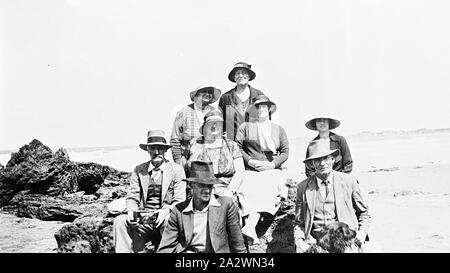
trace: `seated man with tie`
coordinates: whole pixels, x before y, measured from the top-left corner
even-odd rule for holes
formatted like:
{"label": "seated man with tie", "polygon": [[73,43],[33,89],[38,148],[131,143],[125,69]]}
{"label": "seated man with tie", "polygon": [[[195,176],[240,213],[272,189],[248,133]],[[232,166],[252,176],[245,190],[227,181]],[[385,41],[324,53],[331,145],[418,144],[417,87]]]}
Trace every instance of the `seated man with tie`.
{"label": "seated man with tie", "polygon": [[336,157],[339,153],[338,149],[330,150],[329,144],[324,140],[321,139],[310,142],[308,147],[309,157],[303,162],[306,164],[311,162],[316,170],[315,174],[307,178],[298,184],[296,202],[295,215],[294,238],[297,251],[301,253],[306,251],[312,243],[316,241],[325,226],[330,223],[338,221],[346,223],[352,230],[356,231],[356,241],[360,248],[363,249],[365,241],[368,240],[368,232],[370,221],[370,217],[367,206],[363,199],[357,180],[350,175],[345,173],[334,171],[332,168]]}
{"label": "seated man with tie", "polygon": [[116,253],[125,252],[138,252],[144,249],[147,242],[152,241],[155,251],[161,239],[161,235],[164,229],[170,213],[176,204],[186,199],[186,185],[182,180],[186,177],[182,167],[165,159],[165,153],[172,146],[167,144],[164,132],[160,130],[152,130],[148,132],[147,144],[139,144],[140,148],[148,152],[150,156],[150,160],[137,166],[132,173],[130,181],[129,189],[126,200],[126,208],[127,214],[117,216],[114,220],[113,230],[115,249]]}
{"label": "seated man with tie", "polygon": [[245,253],[246,250],[240,224],[238,210],[237,206],[231,197],[217,195],[213,194],[214,185],[224,183],[220,179],[215,177],[214,170],[212,162],[192,161],[190,168],[190,177],[183,180],[191,184],[192,192],[192,197],[183,202],[176,205],[171,213],[166,227],[162,236],[161,242],[157,251],[159,253]]}

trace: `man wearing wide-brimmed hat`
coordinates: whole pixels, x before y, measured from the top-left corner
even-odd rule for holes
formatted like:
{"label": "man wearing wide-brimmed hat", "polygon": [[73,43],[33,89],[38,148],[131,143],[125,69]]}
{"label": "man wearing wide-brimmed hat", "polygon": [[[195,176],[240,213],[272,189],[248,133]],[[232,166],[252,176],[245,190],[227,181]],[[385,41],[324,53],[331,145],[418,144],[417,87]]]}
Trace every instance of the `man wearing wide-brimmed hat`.
{"label": "man wearing wide-brimmed hat", "polygon": [[132,173],[126,200],[126,215],[119,215],[114,220],[114,240],[116,252],[137,252],[142,250],[147,242],[152,241],[156,250],[166,223],[171,211],[177,203],[185,200],[186,196],[186,184],[181,180],[186,177],[182,167],[165,159],[165,153],[171,147],[166,139],[164,132],[160,130],[150,130],[147,136],[147,143],[138,145],[142,149],[150,154],[150,160],[137,166]]}
{"label": "man wearing wide-brimmed hat", "polygon": [[181,165],[185,165],[185,153],[188,149],[189,142],[193,139],[200,136],[199,129],[203,123],[204,117],[210,110],[215,109],[211,104],[215,102],[220,98],[221,92],[220,90],[212,86],[201,86],[190,92],[190,98],[193,103],[182,108],[176,115],[173,126],[170,142],[172,146],[172,155],[175,162]]}
{"label": "man wearing wide-brimmed hat", "polygon": [[339,153],[339,149],[330,149],[328,142],[322,139],[310,142],[308,147],[309,155],[304,161],[304,163],[311,163],[316,170],[315,174],[307,178],[298,184],[296,202],[294,236],[297,252],[305,252],[309,247],[319,236],[325,226],[329,223],[338,221],[346,223],[350,228],[357,232],[356,239],[362,247],[368,238],[368,233],[370,222],[370,217],[367,204],[365,203],[360,190],[358,182],[355,178],[348,174],[340,172],[334,171],[332,167]]}
{"label": "man wearing wide-brimmed hat", "polygon": [[213,185],[223,182],[215,177],[212,162],[192,161],[190,171],[190,177],[184,180],[191,184],[193,197],[181,203],[176,205],[171,214],[158,249],[157,253],[245,253],[246,250],[239,220],[238,210],[235,204],[231,198],[226,196],[215,196],[213,193]]}
{"label": "man wearing wide-brimmed hat", "polygon": [[235,140],[238,128],[246,119],[246,109],[258,95],[263,95],[264,93],[248,84],[257,76],[251,68],[250,64],[243,62],[237,62],[227,76],[231,82],[237,83],[235,87],[224,94],[222,96],[219,101],[219,107],[223,114],[224,120],[224,132],[226,132],[229,139]]}
{"label": "man wearing wide-brimmed hat", "polygon": [[[306,122],[305,126],[309,129],[314,131],[318,131],[318,134],[313,140],[323,139],[329,143],[330,149],[337,149],[341,152],[339,154],[335,159],[333,166],[333,170],[346,173],[350,173],[352,170],[353,162],[350,150],[346,140],[343,136],[334,133],[330,131],[336,128],[340,125],[340,121],[336,119],[322,115],[314,118]],[[307,177],[308,177],[314,174],[315,170],[311,164],[305,164],[305,173]],[[309,158],[309,150],[307,149],[306,153],[306,157]]]}

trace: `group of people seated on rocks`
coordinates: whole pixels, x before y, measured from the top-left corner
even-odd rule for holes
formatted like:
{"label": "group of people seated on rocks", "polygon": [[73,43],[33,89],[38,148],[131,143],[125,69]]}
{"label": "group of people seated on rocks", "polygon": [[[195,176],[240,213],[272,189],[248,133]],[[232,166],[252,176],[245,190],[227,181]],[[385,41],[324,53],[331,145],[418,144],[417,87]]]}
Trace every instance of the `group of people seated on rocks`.
{"label": "group of people seated on rocks", "polygon": [[[270,119],[277,109],[277,105],[262,92],[248,84],[256,75],[249,64],[240,62],[233,67],[228,76],[229,80],[237,84],[234,88],[222,95],[220,90],[212,86],[201,87],[189,93],[192,103],[177,112],[169,142],[162,130],[150,130],[147,135],[147,142],[138,146],[149,154],[150,160],[137,166],[132,173],[124,211],[114,219],[114,240],[116,252],[139,252],[144,250],[150,242],[157,253],[248,253],[248,244],[259,244],[256,228],[262,213],[275,214],[288,193],[285,175],[282,166],[289,156],[289,144],[285,130]],[[341,125],[338,120],[327,117],[318,117],[308,121],[305,127],[319,132],[317,137],[309,143],[304,161],[307,178],[298,184],[295,211],[294,240],[297,252],[311,252],[311,248],[324,233],[329,225],[341,222],[352,231],[355,247],[348,249],[360,253],[368,243],[368,233],[370,217],[367,205],[364,201],[357,180],[350,175],[353,161],[345,138],[329,131]],[[166,150],[172,149],[173,162],[166,159]],[[210,105],[218,100],[218,109]]]}

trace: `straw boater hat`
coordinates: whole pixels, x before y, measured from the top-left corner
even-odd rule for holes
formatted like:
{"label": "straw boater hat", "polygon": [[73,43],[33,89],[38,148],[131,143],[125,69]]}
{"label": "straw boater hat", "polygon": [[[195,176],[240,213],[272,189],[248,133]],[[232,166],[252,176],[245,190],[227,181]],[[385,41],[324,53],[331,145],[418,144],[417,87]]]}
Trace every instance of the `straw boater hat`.
{"label": "straw boater hat", "polygon": [[329,130],[335,129],[336,128],[340,125],[340,121],[339,120],[327,117],[323,117],[319,116],[312,119],[307,122],[306,122],[305,126],[309,129],[318,131],[317,130],[316,125],[316,120],[321,119],[328,119],[329,123]]}
{"label": "straw boater hat", "polygon": [[246,69],[249,75],[249,81],[253,80],[256,76],[255,72],[251,70],[251,65],[247,63],[243,62],[239,62],[235,64],[233,68],[230,72],[228,76],[228,79],[233,82],[235,82],[235,78],[234,80],[236,70],[239,69]]}
{"label": "straw boater hat", "polygon": [[167,144],[167,142],[164,131],[160,130],[150,130],[149,132],[148,130],[147,143],[145,144],[139,144],[139,147],[144,150],[147,151],[147,147],[150,146],[165,146],[167,149],[173,146]]}
{"label": "straw boater hat", "polygon": [[222,112],[221,111],[217,109],[214,109],[210,111],[204,116],[204,121],[202,125],[200,126],[199,131],[202,136],[203,134],[203,129],[204,125],[208,122],[212,122],[216,121],[223,122]]}
{"label": "straw boater hat", "polygon": [[339,155],[339,149],[335,149],[331,150],[328,142],[324,139],[318,139],[320,140],[315,140],[310,142],[308,146],[308,151],[310,156],[303,161],[305,163],[310,160],[319,158],[327,156],[333,154],[335,157]]}
{"label": "straw boater hat", "polygon": [[197,92],[205,90],[208,91],[212,91],[213,95],[212,100],[211,98],[210,103],[213,103],[219,99],[221,95],[221,90],[218,89],[212,86],[201,86],[199,87],[198,87],[193,91],[190,92],[190,97],[191,101],[194,101],[194,98],[197,93]]}
{"label": "straw boater hat", "polygon": [[260,105],[261,104],[267,104],[269,107],[269,111],[272,115],[277,109],[276,104],[269,99],[266,95],[258,95],[253,101],[253,105],[256,106]]}
{"label": "straw boater hat", "polygon": [[213,166],[213,162],[194,161],[191,163],[190,172],[190,177],[185,179],[182,179],[182,181],[193,182],[212,185],[215,184],[219,184],[223,183],[221,179],[216,178],[214,173]]}

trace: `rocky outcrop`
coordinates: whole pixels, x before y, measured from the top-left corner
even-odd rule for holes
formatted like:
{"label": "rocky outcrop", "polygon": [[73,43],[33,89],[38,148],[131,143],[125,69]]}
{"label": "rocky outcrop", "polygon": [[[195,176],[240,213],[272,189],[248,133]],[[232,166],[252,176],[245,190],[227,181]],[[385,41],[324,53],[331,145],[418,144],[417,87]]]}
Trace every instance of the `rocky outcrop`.
{"label": "rocky outcrop", "polygon": [[[7,206],[9,210],[15,209],[22,210],[21,206],[27,206],[27,202],[23,203],[14,201],[13,198],[20,192],[29,199],[24,200],[32,202],[38,198],[37,195],[42,195],[48,197],[63,197],[78,192],[83,192],[87,195],[92,195],[97,194],[97,198],[112,199],[123,195],[123,189],[118,189],[115,194],[111,193],[111,186],[117,186],[123,188],[126,186],[126,180],[130,173],[120,172],[110,167],[101,165],[96,163],[79,163],[70,161],[66,149],[60,149],[54,154],[47,146],[43,145],[40,141],[35,139],[29,144],[22,147],[19,152],[11,154],[11,159],[7,164],[5,168],[0,171],[0,207]],[[27,216],[40,218],[40,215],[27,214]],[[98,193],[105,181],[104,189]],[[102,192],[108,196],[101,196]]]}
{"label": "rocky outcrop", "polygon": [[113,218],[97,217],[83,217],[79,218],[74,222],[65,226],[55,233],[55,238],[58,244],[58,252],[85,253],[107,253],[114,252],[114,247],[113,243],[112,230]]}

